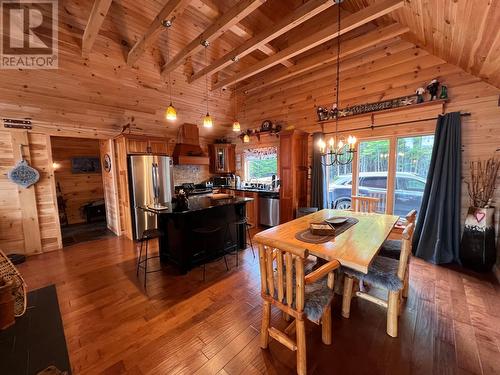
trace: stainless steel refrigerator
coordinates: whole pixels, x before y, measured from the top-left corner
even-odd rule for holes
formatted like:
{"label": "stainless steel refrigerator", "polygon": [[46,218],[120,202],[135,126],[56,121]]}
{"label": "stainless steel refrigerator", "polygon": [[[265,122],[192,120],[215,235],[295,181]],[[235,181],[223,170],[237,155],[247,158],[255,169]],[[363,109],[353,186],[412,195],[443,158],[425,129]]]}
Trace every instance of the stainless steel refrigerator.
{"label": "stainless steel refrigerator", "polygon": [[164,156],[152,155],[130,155],[128,158],[129,182],[131,202],[132,222],[134,239],[139,239],[145,230],[157,228],[157,217],[138,207],[147,207],[166,208],[170,205],[174,191],[173,170],[173,163],[172,158]]}

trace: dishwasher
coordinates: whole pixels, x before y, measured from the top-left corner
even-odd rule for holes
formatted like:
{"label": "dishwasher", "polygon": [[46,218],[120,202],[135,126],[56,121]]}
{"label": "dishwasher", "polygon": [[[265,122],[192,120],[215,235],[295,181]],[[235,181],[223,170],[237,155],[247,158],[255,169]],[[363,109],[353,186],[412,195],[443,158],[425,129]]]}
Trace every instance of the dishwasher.
{"label": "dishwasher", "polygon": [[261,192],[259,195],[259,224],[265,226],[274,226],[279,225],[279,193],[271,192]]}

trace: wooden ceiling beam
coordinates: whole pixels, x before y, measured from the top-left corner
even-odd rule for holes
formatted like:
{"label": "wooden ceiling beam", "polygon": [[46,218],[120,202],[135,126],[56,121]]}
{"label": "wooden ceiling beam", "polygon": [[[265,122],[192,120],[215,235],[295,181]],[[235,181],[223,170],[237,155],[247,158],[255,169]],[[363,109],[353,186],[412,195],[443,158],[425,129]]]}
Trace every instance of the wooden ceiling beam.
{"label": "wooden ceiling beam", "polygon": [[[276,38],[306,21],[327,9],[335,4],[330,0],[311,0],[285,16],[277,23],[252,38],[206,67],[191,76],[189,80],[190,83],[209,74],[215,73],[223,69],[234,61],[244,57],[257,49],[269,48],[268,42]],[[273,48],[267,51],[269,55],[275,55],[278,51]]]}
{"label": "wooden ceiling beam", "polygon": [[184,9],[189,4],[189,0],[169,0],[153,20],[144,34],[142,35],[129,52],[127,58],[127,64],[130,66],[134,65],[146,49],[148,45],[158,37],[163,28],[162,23],[165,20],[169,20],[173,21]]}
{"label": "wooden ceiling beam", "polygon": [[[218,7],[210,0],[192,0],[190,5],[208,17],[213,19],[217,18],[220,14]],[[249,28],[240,23],[237,23],[229,29],[232,33],[246,40],[251,38],[255,35]],[[264,44],[258,48],[263,54],[270,56],[275,54],[279,51],[269,44]],[[294,65],[293,61],[289,60],[285,60],[281,64],[287,67]],[[259,12],[259,8],[255,11]]]}
{"label": "wooden ceiling beam", "polygon": [[[325,51],[315,54],[297,62],[294,66],[279,72],[268,74],[245,86],[240,89],[242,92],[249,93],[302,74],[309,71],[332,63],[337,61],[337,49],[330,45]],[[381,27],[375,30],[341,43],[340,58],[345,58],[365,49],[375,45],[397,37],[409,32],[409,28],[396,23],[385,27]]]}
{"label": "wooden ceiling beam", "polygon": [[212,42],[235,25],[268,0],[240,0],[236,5],[223,14],[210,26],[195,39],[190,43],[174,57],[163,66],[161,73],[163,78],[164,77],[183,63],[188,58],[204,48],[202,44],[205,41]]}
{"label": "wooden ceiling beam", "polygon": [[95,0],[94,4],[89,17],[86,28],[85,28],[82,40],[82,58],[88,58],[90,54],[93,45],[101,27],[110,7],[112,0]]}
{"label": "wooden ceiling beam", "polygon": [[212,90],[228,87],[268,69],[278,64],[282,61],[293,57],[346,33],[404,6],[404,0],[385,0],[376,3],[344,18],[341,22],[341,28],[339,33],[337,23],[330,25],[319,31],[282,50],[277,53],[226,79],[219,82],[212,86]]}

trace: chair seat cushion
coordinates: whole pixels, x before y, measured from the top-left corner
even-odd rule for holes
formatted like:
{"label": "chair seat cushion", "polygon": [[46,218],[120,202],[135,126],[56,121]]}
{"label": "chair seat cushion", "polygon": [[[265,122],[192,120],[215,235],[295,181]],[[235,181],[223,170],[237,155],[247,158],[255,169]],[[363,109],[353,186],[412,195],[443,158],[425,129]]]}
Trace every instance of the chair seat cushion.
{"label": "chair seat cushion", "polygon": [[368,274],[364,274],[360,272],[344,267],[343,270],[346,274],[373,285],[391,291],[400,291],[403,287],[403,283],[397,275],[398,266],[400,261],[382,256],[377,256],[369,268]]}
{"label": "chair seat cushion", "polygon": [[402,244],[401,240],[385,240],[380,249],[379,254],[381,256],[390,258],[398,260],[400,257],[401,250]]}
{"label": "chair seat cushion", "polygon": [[[332,302],[334,295],[334,291],[327,287],[327,278],[326,276],[314,283],[305,285],[304,308],[303,312],[307,319],[316,324],[320,324],[323,313],[326,307]],[[304,274],[306,275],[320,266],[320,265],[308,258],[304,263]],[[295,298],[296,292],[295,271],[293,274],[293,295]],[[286,265],[284,268],[284,286],[286,289]],[[276,287],[276,278],[275,280],[275,299],[278,300],[278,293]],[[292,305],[295,310],[295,300]]]}
{"label": "chair seat cushion", "polygon": [[305,285],[304,313],[308,320],[317,324],[320,324],[321,318],[326,307],[332,302],[334,295],[334,291],[327,287],[327,278],[325,277],[320,280],[314,283]]}

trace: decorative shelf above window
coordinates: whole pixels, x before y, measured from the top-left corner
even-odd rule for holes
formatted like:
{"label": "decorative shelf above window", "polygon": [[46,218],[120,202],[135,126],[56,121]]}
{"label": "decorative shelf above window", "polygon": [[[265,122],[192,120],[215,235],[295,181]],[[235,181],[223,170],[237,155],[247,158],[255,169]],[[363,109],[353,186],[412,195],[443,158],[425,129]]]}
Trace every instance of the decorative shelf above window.
{"label": "decorative shelf above window", "polygon": [[[435,100],[422,103],[367,113],[353,115],[339,118],[339,131],[344,132],[351,130],[357,130],[381,127],[382,126],[395,126],[399,124],[405,124],[413,122],[418,122],[430,120],[445,112],[445,105],[448,100]],[[335,124],[335,119],[328,120],[320,121],[315,122],[321,126],[323,132],[328,131],[330,126]]]}

